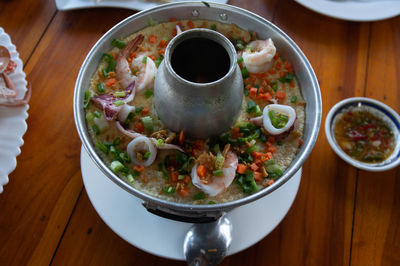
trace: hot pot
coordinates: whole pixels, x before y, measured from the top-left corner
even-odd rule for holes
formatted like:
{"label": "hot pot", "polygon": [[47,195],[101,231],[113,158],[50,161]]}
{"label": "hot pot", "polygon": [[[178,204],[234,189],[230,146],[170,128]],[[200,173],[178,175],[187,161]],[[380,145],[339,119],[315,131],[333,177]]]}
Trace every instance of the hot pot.
{"label": "hot pot", "polygon": [[[218,219],[223,213],[228,212],[234,208],[245,205],[269,194],[283,185],[297,172],[309,155],[317,139],[321,121],[322,106],[320,90],[316,76],[308,60],[300,49],[283,31],[267,20],[244,9],[228,5],[200,2],[182,2],[168,4],[140,12],[127,18],[116,25],[100,38],[88,54],[81,67],[75,86],[73,105],[76,127],[84,147],[91,158],[108,178],[131,194],[143,200],[143,205],[148,211],[167,218],[187,222],[208,222]],[[124,37],[148,26],[149,16],[153,21],[166,22],[172,17],[179,19],[202,19],[218,21],[224,23],[235,24],[244,29],[257,32],[259,39],[272,38],[281,56],[291,62],[300,85],[304,99],[307,103],[305,111],[306,115],[303,139],[303,144],[291,164],[285,171],[282,177],[272,185],[244,198],[230,202],[211,205],[199,205],[175,203],[156,198],[134,188],[114,174],[98,153],[88,132],[83,105],[85,91],[89,88],[91,79],[102,57],[102,53],[111,49],[111,39]]]}

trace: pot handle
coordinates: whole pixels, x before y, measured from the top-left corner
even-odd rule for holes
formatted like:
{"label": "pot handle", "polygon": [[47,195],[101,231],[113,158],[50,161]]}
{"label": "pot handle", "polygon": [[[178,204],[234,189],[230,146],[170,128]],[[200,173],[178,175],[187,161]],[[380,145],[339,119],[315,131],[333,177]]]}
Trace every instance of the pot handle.
{"label": "pot handle", "polygon": [[161,207],[162,206],[153,206],[146,202],[141,203],[146,209],[149,212],[158,216],[169,219],[182,222],[191,223],[208,223],[213,222],[217,220],[222,216],[223,212],[219,211],[209,212],[205,213],[191,212],[179,211]]}

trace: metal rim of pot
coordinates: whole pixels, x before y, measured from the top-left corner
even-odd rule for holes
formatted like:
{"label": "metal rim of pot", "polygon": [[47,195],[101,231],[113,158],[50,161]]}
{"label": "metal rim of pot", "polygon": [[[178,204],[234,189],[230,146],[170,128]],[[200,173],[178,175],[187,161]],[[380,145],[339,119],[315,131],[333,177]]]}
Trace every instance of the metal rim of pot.
{"label": "metal rim of pot", "polygon": [[[300,168],[311,152],[317,138],[321,123],[322,109],[322,100],[317,78],[308,60],[298,46],[279,28],[264,18],[244,9],[224,4],[197,2],[182,2],[178,3],[170,3],[136,13],[120,22],[113,27],[99,39],[89,52],[80,69],[75,86],[73,102],[73,110],[76,127],[85,149],[91,158],[107,177],[126,191],[143,200],[143,204],[149,211],[168,218],[184,221],[193,222],[192,215],[196,218],[203,217],[205,221],[217,218],[223,213],[237,207],[254,201],[271,193],[287,182]],[[97,152],[87,129],[83,104],[85,91],[89,88],[92,77],[96,70],[101,59],[101,52],[111,50],[111,39],[128,36],[148,26],[148,19],[159,22],[167,22],[172,17],[179,19],[199,19],[212,20],[228,24],[237,24],[241,29],[246,29],[245,22],[249,22],[250,30],[259,29],[258,33],[262,35],[265,29],[274,41],[278,51],[292,63],[301,88],[302,94],[306,102],[305,121],[303,144],[294,159],[281,177],[273,184],[255,193],[234,201],[209,205],[199,205],[178,203],[157,198],[136,189],[117,176],[105,163]],[[185,219],[186,215],[190,219]]]}

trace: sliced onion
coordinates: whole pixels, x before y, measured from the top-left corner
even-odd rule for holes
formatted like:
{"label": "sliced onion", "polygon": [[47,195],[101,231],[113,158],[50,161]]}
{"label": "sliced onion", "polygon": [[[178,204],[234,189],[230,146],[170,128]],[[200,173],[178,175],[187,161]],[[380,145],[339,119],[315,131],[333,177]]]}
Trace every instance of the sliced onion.
{"label": "sliced onion", "polygon": [[[132,140],[127,146],[127,153],[132,161],[134,163],[138,165],[142,165],[146,167],[150,165],[154,162],[155,159],[157,154],[157,150],[155,146],[151,141],[150,139],[144,136],[139,136]],[[139,161],[137,157],[137,152],[145,153],[146,152],[150,152],[150,156],[145,160]]]}
{"label": "sliced onion", "polygon": [[[291,106],[278,104],[270,104],[265,107],[263,111],[263,125],[265,129],[269,134],[274,135],[278,135],[284,132],[289,130],[293,125],[296,119],[296,112]],[[289,117],[288,121],[284,127],[279,129],[274,127],[271,122],[270,118],[268,114],[272,109],[275,113],[279,113],[285,115]]]}

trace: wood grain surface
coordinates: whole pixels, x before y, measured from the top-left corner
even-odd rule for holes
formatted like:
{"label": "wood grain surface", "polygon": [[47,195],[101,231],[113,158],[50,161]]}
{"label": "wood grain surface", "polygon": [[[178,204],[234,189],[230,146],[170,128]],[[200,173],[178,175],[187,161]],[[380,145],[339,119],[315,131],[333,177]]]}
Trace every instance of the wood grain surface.
{"label": "wood grain surface", "polygon": [[[10,181],[0,196],[0,265],[185,265],[184,262],[164,259],[147,253],[127,243],[110,230],[94,210],[83,186],[80,169],[80,140],[76,132],[72,110],[72,100],[75,81],[81,64],[93,44],[112,26],[135,12],[131,10],[106,8],[66,11],[56,11],[54,1],[0,1],[0,24],[11,37],[25,63],[25,71],[33,89],[29,112],[28,127],[17,168],[9,177]],[[329,146],[322,126],[314,150],[304,165],[301,184],[294,204],[280,225],[256,245],[225,259],[221,265],[400,265],[400,168],[378,174],[358,170],[339,159]],[[314,13],[293,1],[285,0],[231,0],[230,4],[245,8],[271,21],[283,30],[297,43],[311,63],[320,83],[323,103],[323,123],[330,108],[341,99],[356,96],[365,96],[380,100],[400,113],[400,17],[377,22],[360,23],[337,20]]]}

